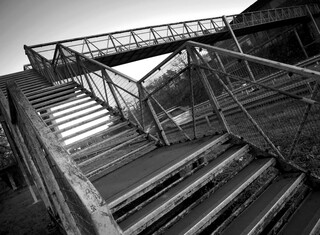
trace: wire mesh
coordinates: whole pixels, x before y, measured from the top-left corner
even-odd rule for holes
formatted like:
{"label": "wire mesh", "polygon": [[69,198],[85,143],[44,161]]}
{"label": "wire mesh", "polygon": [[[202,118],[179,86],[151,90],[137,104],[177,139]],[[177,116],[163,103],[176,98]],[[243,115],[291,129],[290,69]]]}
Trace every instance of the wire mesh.
{"label": "wire mesh", "polygon": [[[239,80],[244,82],[242,87],[233,91],[233,95],[242,105],[245,109],[245,112],[235,102],[231,96],[224,93],[218,99],[231,131],[235,134],[241,136],[251,143],[261,148],[276,154],[278,150],[285,157],[294,161],[299,165],[319,175],[319,139],[318,134],[320,129],[319,108],[319,103],[312,104],[305,102],[306,98],[310,98],[314,101],[319,101],[319,87],[315,87],[316,79],[314,76],[307,77],[299,74],[265,65],[255,62],[248,62],[249,67],[245,67],[241,72],[226,71],[216,65],[211,65],[218,62],[212,59],[209,63],[203,59],[200,68],[211,67],[210,73],[215,73],[225,82],[227,76],[233,81]],[[248,117],[248,115],[252,118],[257,125],[271,141],[277,149],[273,148],[259,132],[256,126]],[[250,70],[259,82],[253,84],[250,76]],[[201,54],[211,54],[203,48]],[[203,106],[207,105],[208,101],[202,104]],[[243,60],[237,62],[243,64]],[[225,54],[224,57],[231,56]],[[309,75],[313,75],[312,71]]]}
{"label": "wire mesh", "polygon": [[91,92],[91,94],[105,102],[112,110],[118,112],[133,123],[143,128],[145,127],[145,121],[146,117],[145,110],[142,110],[139,95],[139,91],[137,83],[132,79],[125,77],[123,74],[105,66],[98,64],[94,61],[90,60],[76,52],[62,47],[63,51],[63,58],[60,60],[65,62],[64,66],[72,77],[72,80],[83,86],[87,90]]}
{"label": "wire mesh", "polygon": [[[197,138],[204,135],[211,135],[222,130],[222,128],[218,121],[217,117],[209,103],[203,108],[202,103],[208,100],[208,96],[204,91],[205,89],[202,80],[197,72],[188,66],[187,51],[183,51],[173,57],[156,69],[154,69],[142,83],[153,106],[163,129],[170,143],[172,143]],[[154,125],[149,128],[150,133],[155,133],[157,128]],[[212,79],[211,83],[216,83]],[[214,92],[219,92],[216,88]]]}

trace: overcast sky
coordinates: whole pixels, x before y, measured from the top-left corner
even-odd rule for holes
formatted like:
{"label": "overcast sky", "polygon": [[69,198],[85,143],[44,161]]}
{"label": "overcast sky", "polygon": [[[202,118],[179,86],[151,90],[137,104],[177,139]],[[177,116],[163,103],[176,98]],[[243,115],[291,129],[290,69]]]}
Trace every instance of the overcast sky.
{"label": "overcast sky", "polygon": [[[252,4],[255,0],[171,0],[99,0],[0,0],[0,75],[21,71],[24,64],[30,63],[24,53],[23,44],[31,45],[76,37],[110,32],[166,23],[172,23],[187,20],[192,20],[210,17],[214,17],[239,13]],[[121,70],[134,77],[147,73],[144,71],[133,71],[133,65],[120,68]],[[149,64],[159,63],[151,60]]]}

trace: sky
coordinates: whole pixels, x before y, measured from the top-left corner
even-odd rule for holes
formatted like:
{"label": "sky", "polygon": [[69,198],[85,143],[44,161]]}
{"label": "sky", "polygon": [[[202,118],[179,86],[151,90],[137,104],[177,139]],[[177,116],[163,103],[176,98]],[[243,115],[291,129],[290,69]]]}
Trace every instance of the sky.
{"label": "sky", "polygon": [[[111,32],[147,26],[213,17],[218,17],[224,15],[238,14],[252,4],[255,0],[180,0],[111,0],[4,0],[0,0],[0,76],[3,75],[23,70],[23,65],[29,63],[27,58],[24,52],[23,45],[32,45],[77,37]],[[150,59],[140,62],[123,66],[116,67],[122,72],[138,80],[161,61],[163,57],[154,59]]]}

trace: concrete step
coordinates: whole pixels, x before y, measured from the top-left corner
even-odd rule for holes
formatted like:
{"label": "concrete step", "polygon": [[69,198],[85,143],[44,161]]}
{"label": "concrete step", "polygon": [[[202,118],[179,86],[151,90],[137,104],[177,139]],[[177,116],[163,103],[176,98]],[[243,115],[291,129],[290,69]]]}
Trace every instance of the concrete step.
{"label": "concrete step", "polygon": [[123,166],[152,151],[157,148],[154,141],[152,141],[146,140],[141,143],[138,144],[138,146],[133,145],[135,146],[130,145],[130,146],[121,150],[116,151],[106,163],[102,164],[98,167],[93,170],[88,172],[86,175],[91,181],[94,181],[114,171]]}
{"label": "concrete step", "polygon": [[[164,218],[166,222],[171,216],[173,218],[184,211],[189,211],[187,200],[189,202],[192,198],[192,203],[196,203],[197,200],[201,200],[202,193],[198,193],[204,188],[208,190],[215,185],[210,183],[221,174],[236,161],[242,161],[246,164],[238,164],[240,169],[234,169],[234,174],[252,160],[252,156],[246,154],[250,148],[246,145],[244,146],[234,146],[229,149],[220,156],[201,168],[192,169],[184,175],[178,184],[170,188],[163,194],[137,212],[126,218],[123,222],[119,223],[120,227],[128,234],[137,234],[142,231],[148,229],[149,231],[149,226],[153,228],[157,227],[153,224],[165,223],[160,220]],[[190,175],[189,178],[185,176]]]}
{"label": "concrete step", "polygon": [[215,222],[222,213],[224,208],[228,207],[228,205],[232,205],[235,200],[244,193],[249,186],[258,179],[262,174],[267,173],[269,168],[275,164],[275,159],[258,159],[260,160],[255,160],[241,171],[225,184],[206,198],[205,200],[190,211],[189,214],[185,216],[171,227],[164,233],[169,234],[197,234],[204,230],[214,222]]}
{"label": "concrete step", "polygon": [[[223,135],[220,135],[208,137],[201,139],[169,146],[158,148],[144,155],[103,177],[93,182],[95,186],[107,201],[110,207],[113,212],[118,211],[127,206],[132,207],[133,202],[140,204],[141,201],[144,201],[143,196],[147,194],[155,195],[168,185],[174,184],[179,179],[181,174],[188,171],[188,169],[204,164],[204,158],[206,156],[206,151],[210,151],[228,140],[228,134]],[[108,185],[107,189],[104,185]]]}
{"label": "concrete step", "polygon": [[[277,178],[257,199],[226,228],[222,233],[223,235],[232,234],[258,234],[263,231],[267,233],[268,231],[272,229],[270,225],[276,224],[279,219],[277,216],[278,213],[283,213],[282,209],[286,207],[284,206],[293,198],[295,194],[300,194],[299,188],[303,185],[305,178],[305,174],[287,174],[289,175],[284,174]],[[277,221],[272,220],[277,217]]]}
{"label": "concrete step", "polygon": [[300,205],[292,216],[282,229],[278,234],[281,235],[299,235],[316,234],[320,234],[320,191],[311,191],[305,199]]}
{"label": "concrete step", "polygon": [[117,157],[122,157],[121,152],[126,152],[123,154],[127,154],[126,150],[127,148],[130,153],[130,147],[132,144],[135,148],[136,143],[138,148],[141,141],[146,141],[146,137],[145,135],[141,135],[140,136],[138,132],[134,132],[130,137],[125,140],[120,141],[116,144],[109,148],[95,155],[94,155],[78,164],[81,169],[85,174],[98,168],[117,159]]}
{"label": "concrete step", "polygon": [[119,117],[115,117],[111,119],[111,123],[107,129],[100,135],[96,136],[91,140],[90,140],[88,144],[84,145],[79,149],[76,148],[79,144],[68,146],[73,159],[79,163],[87,160],[94,156],[103,152],[133,137],[133,135],[138,135],[136,127],[130,127],[129,123],[121,121]]}
{"label": "concrete step", "polygon": [[53,86],[42,89],[36,92],[30,92],[27,94],[27,98],[30,100],[44,96],[45,96],[49,95],[58,91],[61,91],[71,89],[77,86],[77,84],[73,82],[69,83],[67,83],[60,85]]}
{"label": "concrete step", "polygon": [[38,95],[36,95],[28,97],[29,100],[31,104],[36,104],[44,102],[50,100],[54,98],[61,97],[75,93],[77,93],[80,89],[76,87],[70,87],[72,88],[64,89],[65,90],[58,89],[49,93],[47,92],[43,93],[40,90]]}

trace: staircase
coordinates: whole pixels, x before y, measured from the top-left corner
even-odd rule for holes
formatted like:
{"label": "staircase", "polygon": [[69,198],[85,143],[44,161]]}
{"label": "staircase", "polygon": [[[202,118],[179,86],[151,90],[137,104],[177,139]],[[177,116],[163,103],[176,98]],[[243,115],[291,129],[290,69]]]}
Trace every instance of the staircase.
{"label": "staircase", "polygon": [[[161,148],[152,151],[109,174],[92,182],[107,201],[117,222],[126,234],[255,234],[308,234],[312,231],[318,231],[320,215],[320,200],[316,195],[320,194],[310,187],[310,182],[304,173],[296,170],[284,171],[273,157],[254,151],[253,147],[228,134],[217,134],[213,136]],[[305,233],[292,232],[297,225]],[[291,221],[300,221],[296,223]]]}
{"label": "staircase", "polygon": [[15,80],[41,118],[58,138],[60,143],[106,201],[116,221],[124,234],[270,234],[320,234],[320,200],[317,180],[291,165],[278,160],[272,155],[261,151],[252,145],[229,133],[217,133],[198,139],[158,148],[155,140],[115,112],[102,101],[94,97],[84,88],[73,82],[52,86],[31,70],[6,76],[1,82],[1,87],[4,91],[5,81]]}
{"label": "staircase", "polygon": [[47,88],[52,86],[52,85],[36,72],[33,70],[27,70],[25,71],[19,72],[2,76],[0,78],[0,88],[4,93],[5,94],[7,93],[6,88],[7,82],[14,81],[15,81],[21,90],[26,94],[34,92],[36,93],[39,89],[42,89]]}
{"label": "staircase", "polygon": [[1,78],[1,88],[6,94],[6,82],[14,80],[26,96],[33,107],[41,117],[45,123],[58,138],[59,141],[70,154],[71,157],[89,178],[96,177],[106,174],[156,148],[156,142],[127,120],[123,119],[101,100],[92,96],[88,91],[76,83],[72,82],[54,86],[44,80],[42,76],[32,70],[22,72],[9,75]]}

